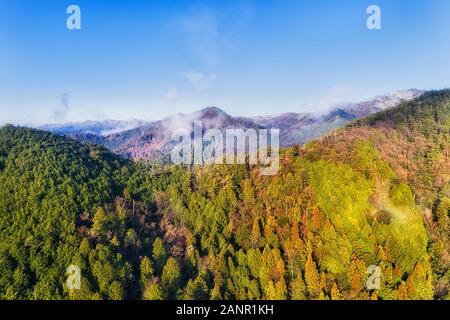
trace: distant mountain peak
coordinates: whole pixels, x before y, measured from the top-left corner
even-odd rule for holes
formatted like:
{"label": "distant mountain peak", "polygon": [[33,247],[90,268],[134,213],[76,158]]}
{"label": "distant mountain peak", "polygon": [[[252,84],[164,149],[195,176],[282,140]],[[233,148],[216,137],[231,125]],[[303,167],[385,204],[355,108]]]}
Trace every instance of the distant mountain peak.
{"label": "distant mountain peak", "polygon": [[220,116],[232,117],[230,115],[218,107],[217,107],[212,106],[201,109],[200,111],[193,113],[203,118],[212,118]]}
{"label": "distant mountain peak", "polygon": [[387,109],[392,108],[398,105],[402,102],[406,102],[414,99],[419,97],[425,93],[425,91],[412,88],[411,89],[401,90],[396,91],[390,94],[382,95],[377,96],[370,100],[363,101],[358,103],[349,103],[341,106],[337,106],[336,109],[341,109],[357,118],[365,117],[374,113],[382,111]]}
{"label": "distant mountain peak", "polygon": [[207,107],[206,107],[200,110],[200,112],[204,112],[204,113],[208,112],[221,113],[226,113],[223,110],[215,106],[209,106]]}

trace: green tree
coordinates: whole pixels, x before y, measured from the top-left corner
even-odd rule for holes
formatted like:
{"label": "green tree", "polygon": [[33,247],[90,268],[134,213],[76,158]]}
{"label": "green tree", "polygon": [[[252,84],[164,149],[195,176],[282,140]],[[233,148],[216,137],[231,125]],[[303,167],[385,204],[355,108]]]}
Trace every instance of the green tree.
{"label": "green tree", "polygon": [[153,276],[153,270],[152,263],[148,257],[144,256],[141,261],[140,268],[140,272],[141,286],[144,288],[151,276]]}
{"label": "green tree", "polygon": [[312,257],[311,253],[308,255],[305,267],[305,280],[307,285],[307,289],[309,294],[311,298],[317,298],[320,291],[319,273],[318,273],[316,265]]}
{"label": "green tree", "polygon": [[178,290],[180,286],[181,276],[181,272],[179,264],[175,258],[171,257],[167,260],[167,262],[163,269],[162,277],[161,277],[163,285],[167,288],[172,295]]}
{"label": "green tree", "polygon": [[108,217],[102,207],[101,207],[99,208],[98,208],[92,220],[93,224],[92,227],[92,231],[97,235],[105,233],[107,229]]}
{"label": "green tree", "polygon": [[292,279],[290,283],[290,296],[292,300],[306,300],[307,298],[307,289],[302,276],[301,272],[298,272],[295,278]]}
{"label": "green tree", "polygon": [[167,254],[166,250],[162,241],[158,236],[154,241],[153,246],[153,255],[152,257],[155,264],[156,273],[161,274],[163,268],[166,263],[167,259]]}
{"label": "green tree", "polygon": [[144,300],[164,300],[165,298],[164,290],[162,288],[158,283],[154,282],[152,283],[150,283],[144,292]]}
{"label": "green tree", "polygon": [[124,296],[123,295],[123,290],[122,286],[118,281],[114,281],[110,286],[108,294],[109,299],[114,300],[123,300]]}

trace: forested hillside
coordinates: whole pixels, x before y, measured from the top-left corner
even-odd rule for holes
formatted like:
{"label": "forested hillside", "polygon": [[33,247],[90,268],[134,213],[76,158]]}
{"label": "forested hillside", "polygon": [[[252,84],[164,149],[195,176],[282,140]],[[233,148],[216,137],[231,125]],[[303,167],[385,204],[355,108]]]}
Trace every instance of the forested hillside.
{"label": "forested hillside", "polygon": [[[158,167],[126,162],[99,147],[82,145],[69,139],[38,131],[8,126],[0,129],[0,298],[9,299],[340,299],[449,299],[450,123],[450,91],[429,92],[420,98],[354,123],[348,127],[301,147],[283,149],[280,172],[274,176],[259,176],[258,167],[224,165],[185,167],[164,166]],[[82,268],[82,290],[67,290],[65,269],[73,263]],[[366,288],[368,266],[380,266],[382,279],[380,290]]]}
{"label": "forested hillside", "polygon": [[99,147],[87,146],[41,131],[5,126],[0,131],[0,297],[6,299],[24,298],[29,299],[67,298],[62,286],[66,278],[65,270],[79,254],[80,237],[76,233],[77,216],[83,213],[89,214],[97,207],[112,201],[117,194],[122,194],[124,177],[130,174],[125,161]]}

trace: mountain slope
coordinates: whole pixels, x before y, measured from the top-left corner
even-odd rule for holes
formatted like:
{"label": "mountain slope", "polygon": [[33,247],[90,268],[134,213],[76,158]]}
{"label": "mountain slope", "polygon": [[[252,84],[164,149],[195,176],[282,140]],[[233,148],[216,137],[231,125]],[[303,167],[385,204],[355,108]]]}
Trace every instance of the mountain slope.
{"label": "mountain slope", "polygon": [[126,172],[122,170],[129,163],[101,147],[81,145],[77,142],[42,131],[7,126],[0,129],[0,299],[60,299],[68,296],[62,285],[66,279],[66,269],[76,258],[79,242],[76,231],[78,215],[92,213],[95,208],[113,200],[117,195],[121,194],[124,187],[122,176]]}
{"label": "mountain slope", "polygon": [[395,179],[411,188],[415,201],[418,205],[430,238],[428,251],[432,259],[432,266],[435,273],[435,290],[439,296],[445,296],[450,291],[448,271],[450,267],[450,243],[449,230],[450,200],[450,90],[428,92],[418,99],[407,103],[403,103],[396,108],[375,114],[367,118],[359,120],[349,127],[310,144],[308,152],[312,154],[320,154],[323,159],[338,163],[351,161],[348,156],[353,148],[362,141],[368,142],[378,150],[381,158],[395,172]]}
{"label": "mountain slope", "polygon": [[[198,273],[191,277],[184,292],[192,298],[192,289],[200,297],[244,299],[427,299],[449,297],[448,216],[450,208],[448,181],[450,171],[448,157],[448,106],[450,102],[449,90],[428,94],[411,102],[361,121],[301,147],[288,148],[283,151],[280,171],[276,176],[259,177],[257,167],[249,168],[242,166],[200,166],[176,174],[176,181],[165,192],[169,198],[169,209],[175,213],[178,229],[187,229],[190,235],[186,260],[197,267]],[[379,269],[382,276],[380,287],[370,291],[366,287],[369,267]],[[397,121],[391,116],[400,112],[407,121]],[[414,178],[421,171],[423,180],[417,184]],[[428,189],[420,184],[428,181]],[[439,119],[430,123],[427,119],[435,119]]]}

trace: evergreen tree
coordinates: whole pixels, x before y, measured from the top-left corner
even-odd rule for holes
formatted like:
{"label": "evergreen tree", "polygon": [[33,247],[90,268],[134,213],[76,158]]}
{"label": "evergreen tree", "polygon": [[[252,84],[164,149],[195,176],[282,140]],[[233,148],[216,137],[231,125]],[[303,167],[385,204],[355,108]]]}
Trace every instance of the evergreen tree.
{"label": "evergreen tree", "polygon": [[153,244],[153,253],[152,257],[155,264],[155,269],[158,274],[161,274],[162,270],[166,263],[167,259],[167,253],[163,243],[161,239],[159,237],[157,238],[156,238]]}
{"label": "evergreen tree", "polygon": [[99,207],[101,208],[98,208],[92,220],[93,224],[92,227],[92,231],[96,234],[104,234],[107,230],[108,224],[107,226],[108,221],[108,217],[105,212],[103,208]]}
{"label": "evergreen tree", "polygon": [[163,300],[165,299],[165,295],[163,290],[161,286],[156,282],[153,282],[148,285],[144,292],[144,300]]}
{"label": "evergreen tree", "polygon": [[145,256],[144,256],[141,261],[140,268],[140,272],[141,286],[144,288],[151,276],[153,276],[153,269],[152,264],[149,258]]}
{"label": "evergreen tree", "polygon": [[309,253],[307,259],[305,267],[305,281],[307,285],[307,289],[310,297],[315,298],[317,298],[319,294],[320,290],[319,275],[317,270],[316,265],[312,257],[311,253]]}
{"label": "evergreen tree", "polygon": [[170,257],[167,261],[166,265],[164,266],[161,279],[163,284],[168,290],[170,294],[170,296],[174,297],[174,294],[180,286],[181,276],[181,272],[180,267],[176,259],[172,257]]}

